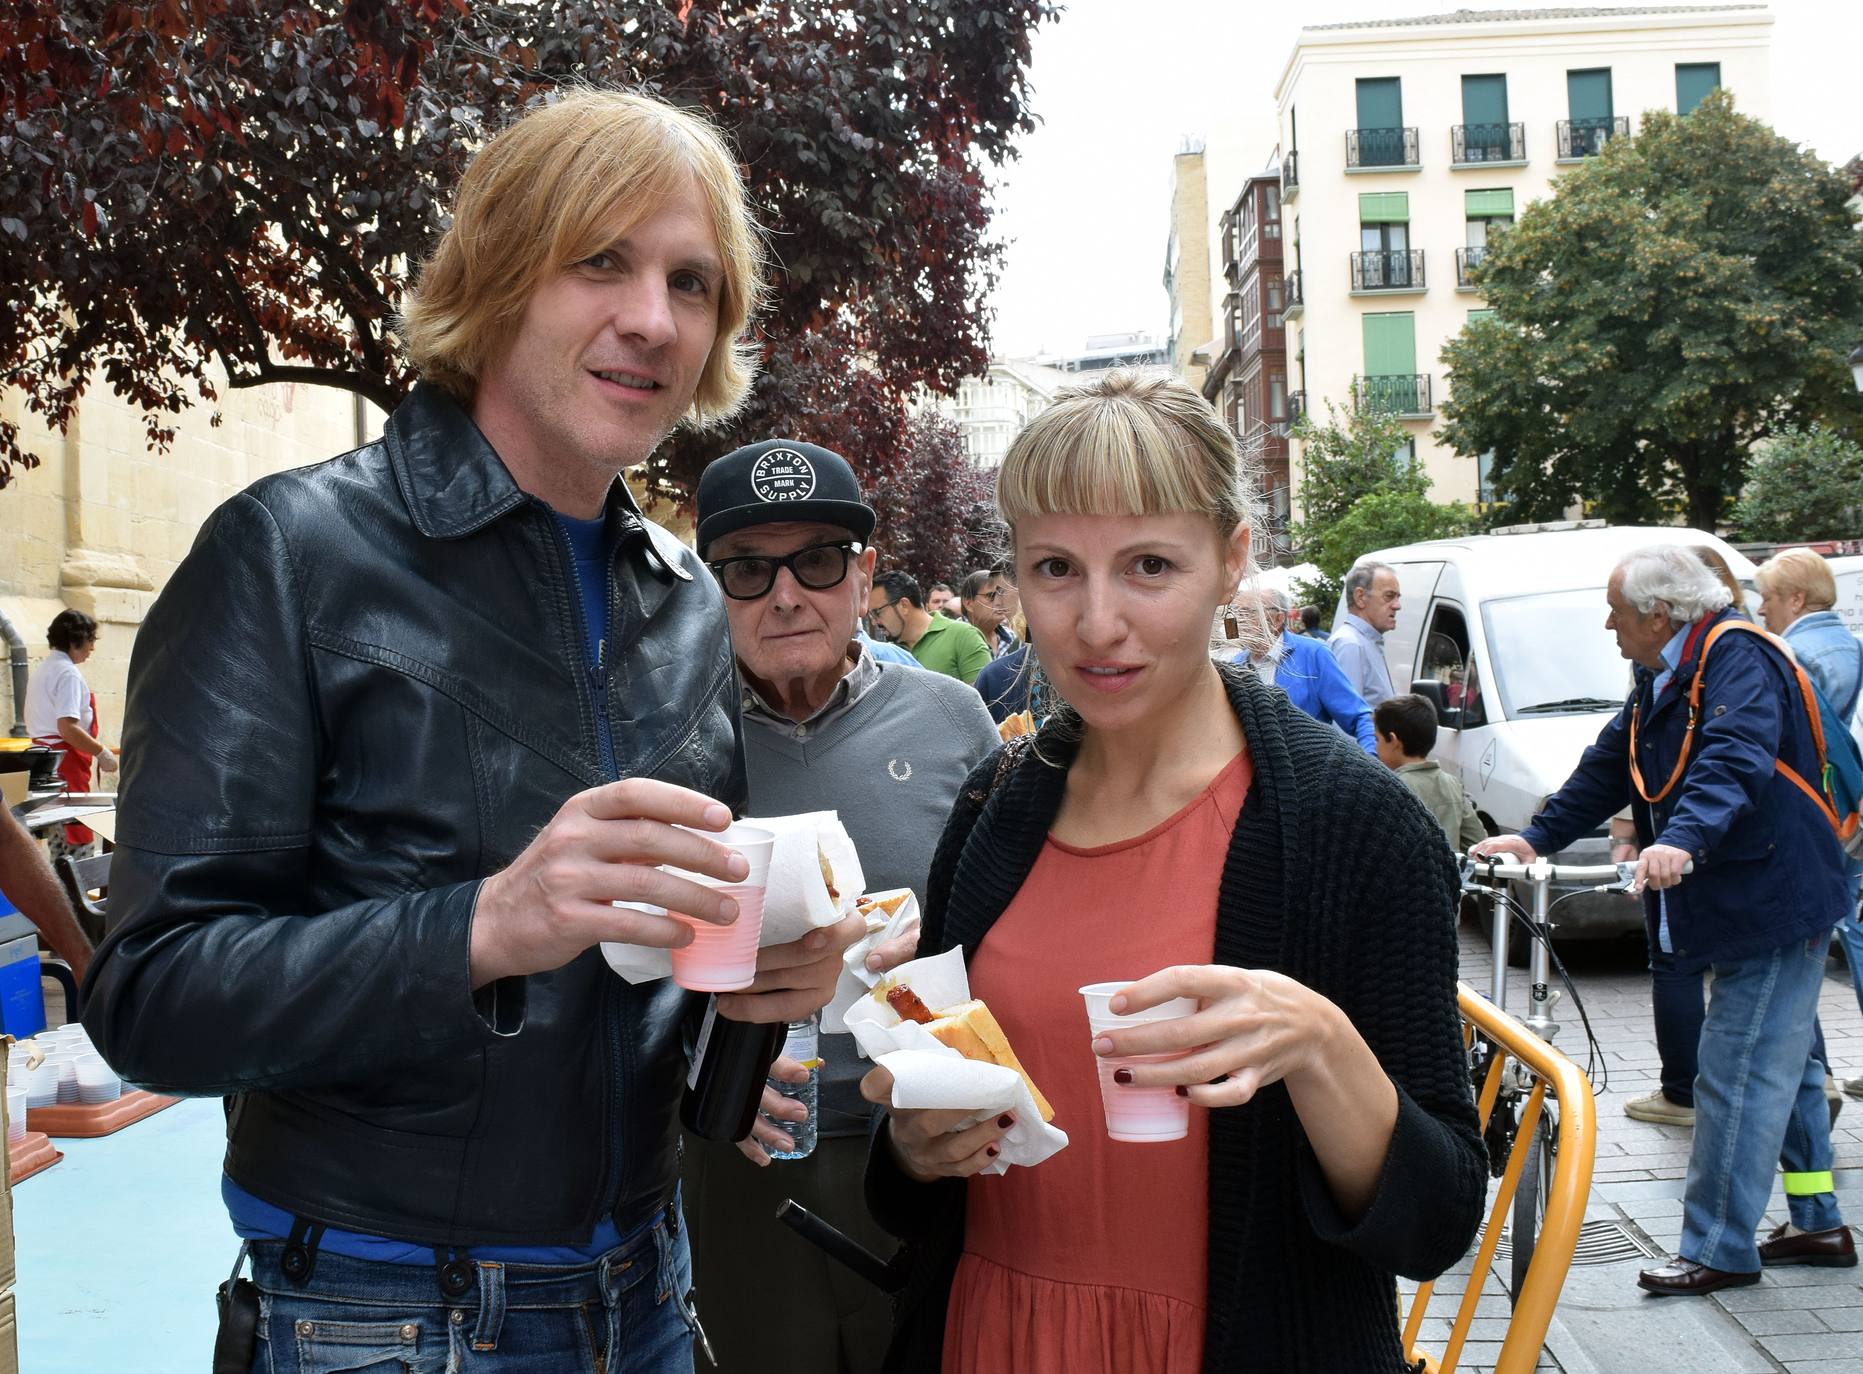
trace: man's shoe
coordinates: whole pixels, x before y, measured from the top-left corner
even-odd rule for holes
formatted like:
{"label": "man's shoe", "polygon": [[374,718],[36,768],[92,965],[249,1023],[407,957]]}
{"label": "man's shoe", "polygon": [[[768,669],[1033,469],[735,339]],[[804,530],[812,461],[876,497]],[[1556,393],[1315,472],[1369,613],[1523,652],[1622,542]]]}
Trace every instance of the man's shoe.
{"label": "man's shoe", "polygon": [[1846,1225],[1821,1231],[1790,1233],[1788,1224],[1781,1224],[1769,1233],[1767,1239],[1757,1246],[1764,1266],[1801,1265],[1824,1267],[1855,1267],[1859,1261],[1851,1231]]}
{"label": "man's shoe", "polygon": [[1680,1105],[1668,1099],[1662,1090],[1658,1089],[1650,1094],[1626,1102],[1623,1109],[1626,1116],[1637,1120],[1662,1124],[1692,1127],[1695,1121],[1695,1111],[1693,1107]]}
{"label": "man's shoe", "polygon": [[1760,1281],[1761,1272],[1742,1273],[1717,1270],[1684,1258],[1678,1257],[1661,1266],[1641,1271],[1638,1280],[1639,1287],[1658,1296],[1683,1296],[1704,1295],[1726,1288],[1751,1285]]}
{"label": "man's shoe", "polygon": [[1843,1090],[1849,1097],[1863,1099],[1863,1076],[1846,1080],[1843,1084]]}
{"label": "man's shoe", "polygon": [[1824,1081],[1824,1091],[1829,1111],[1830,1124],[1833,1128],[1844,1103],[1844,1098],[1834,1077],[1827,1072]]}

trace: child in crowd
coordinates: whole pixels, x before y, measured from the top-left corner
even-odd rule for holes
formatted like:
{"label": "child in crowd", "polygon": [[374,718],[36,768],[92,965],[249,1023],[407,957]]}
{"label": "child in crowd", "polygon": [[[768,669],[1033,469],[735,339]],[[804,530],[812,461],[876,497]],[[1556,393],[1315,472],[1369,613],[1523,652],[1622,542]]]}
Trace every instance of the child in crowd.
{"label": "child in crowd", "polygon": [[1432,813],[1452,848],[1462,852],[1488,835],[1458,779],[1427,757],[1437,738],[1438,724],[1434,707],[1421,695],[1405,694],[1388,698],[1376,707],[1372,716],[1379,760],[1398,775]]}

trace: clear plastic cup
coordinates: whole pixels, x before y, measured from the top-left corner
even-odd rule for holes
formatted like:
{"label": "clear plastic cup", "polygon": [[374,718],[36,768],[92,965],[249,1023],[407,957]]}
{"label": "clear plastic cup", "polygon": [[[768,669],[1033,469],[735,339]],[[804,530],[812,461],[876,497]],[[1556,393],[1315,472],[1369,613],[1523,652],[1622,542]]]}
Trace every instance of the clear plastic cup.
{"label": "clear plastic cup", "polygon": [[690,926],[694,937],[688,945],[670,950],[674,982],[687,990],[712,992],[742,990],[754,980],[762,926],[764,898],[775,837],[772,831],[735,823],[722,833],[702,832],[744,856],[751,870],[743,881],[735,883],[722,882],[709,876],[668,868],[668,873],[720,891],[736,901],[739,915],[731,925],[721,926],[671,910],[665,914]]}
{"label": "clear plastic cup", "polygon": [[6,1138],[9,1144],[16,1146],[22,1142],[27,1132],[28,1095],[25,1086],[9,1086],[5,1093],[6,1126]]}
{"label": "clear plastic cup", "polygon": [[[1170,1054],[1134,1056],[1096,1056],[1104,1116],[1109,1139],[1140,1144],[1184,1139],[1188,1132],[1190,1103],[1171,1087],[1115,1083],[1113,1074],[1119,1069],[1186,1058],[1191,1051]],[[1110,1011],[1110,998],[1139,979],[1092,984],[1078,989],[1085,1002],[1091,1035],[1187,1016],[1199,1009],[1196,998],[1177,998],[1143,1011],[1123,1016]]]}

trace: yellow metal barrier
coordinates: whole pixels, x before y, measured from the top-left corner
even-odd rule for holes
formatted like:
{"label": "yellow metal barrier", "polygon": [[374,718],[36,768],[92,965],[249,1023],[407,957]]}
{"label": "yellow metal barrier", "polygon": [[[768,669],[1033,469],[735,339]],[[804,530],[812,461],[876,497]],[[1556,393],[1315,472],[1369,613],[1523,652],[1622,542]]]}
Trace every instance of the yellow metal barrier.
{"label": "yellow metal barrier", "polygon": [[1495,1374],[1529,1374],[1537,1367],[1550,1321],[1574,1254],[1590,1189],[1595,1157],[1596,1119],[1592,1089],[1584,1074],[1566,1057],[1464,983],[1458,985],[1458,1000],[1468,1042],[1479,1034],[1502,1051],[1491,1060],[1478,1096],[1478,1112],[1484,1130],[1497,1102],[1507,1062],[1517,1062],[1527,1070],[1533,1083],[1522,1108],[1513,1146],[1491,1206],[1472,1271],[1444,1350],[1439,1357],[1418,1348],[1417,1341],[1434,1285],[1425,1283],[1414,1297],[1402,1333],[1408,1360],[1421,1361],[1429,1374],[1453,1374],[1460,1360],[1482,1291],[1488,1284],[1493,1256],[1525,1169],[1533,1164],[1535,1133],[1548,1093],[1559,1103],[1556,1162],[1545,1191],[1543,1220],[1521,1291],[1515,1295],[1512,1318],[1494,1368]]}

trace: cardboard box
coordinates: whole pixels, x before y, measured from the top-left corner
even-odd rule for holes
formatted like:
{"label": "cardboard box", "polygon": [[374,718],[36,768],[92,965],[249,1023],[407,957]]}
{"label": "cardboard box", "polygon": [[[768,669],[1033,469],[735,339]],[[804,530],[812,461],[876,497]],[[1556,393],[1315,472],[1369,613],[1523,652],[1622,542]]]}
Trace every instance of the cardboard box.
{"label": "cardboard box", "polygon": [[17,1343],[17,1323],[14,1293],[10,1290],[0,1296],[0,1374],[19,1374]]}

